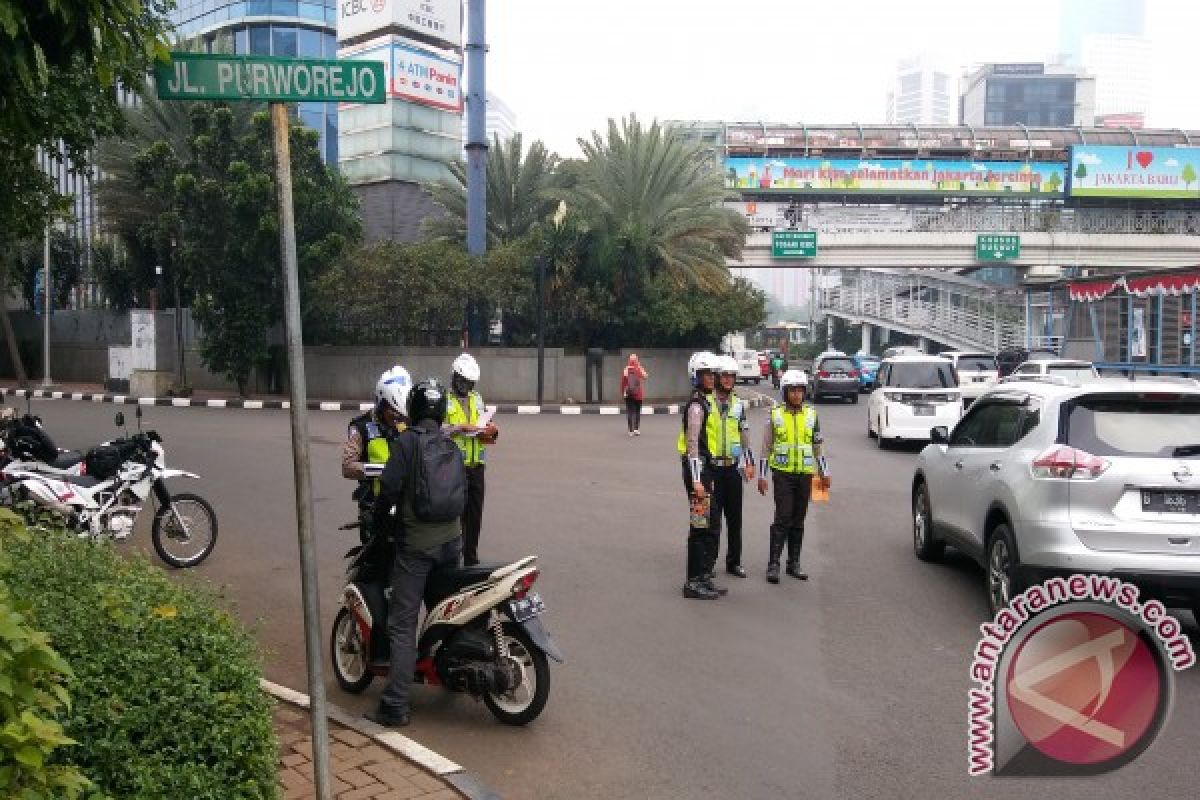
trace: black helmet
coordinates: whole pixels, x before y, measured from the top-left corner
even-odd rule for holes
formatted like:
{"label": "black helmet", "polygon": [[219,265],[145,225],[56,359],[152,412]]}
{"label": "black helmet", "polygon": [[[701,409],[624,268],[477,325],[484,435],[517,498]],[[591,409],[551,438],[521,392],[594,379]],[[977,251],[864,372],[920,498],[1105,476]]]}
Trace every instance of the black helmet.
{"label": "black helmet", "polygon": [[415,385],[408,397],[407,410],[407,415],[412,424],[416,424],[425,419],[429,419],[440,425],[444,420],[447,409],[447,396],[444,388],[437,379],[425,379]]}

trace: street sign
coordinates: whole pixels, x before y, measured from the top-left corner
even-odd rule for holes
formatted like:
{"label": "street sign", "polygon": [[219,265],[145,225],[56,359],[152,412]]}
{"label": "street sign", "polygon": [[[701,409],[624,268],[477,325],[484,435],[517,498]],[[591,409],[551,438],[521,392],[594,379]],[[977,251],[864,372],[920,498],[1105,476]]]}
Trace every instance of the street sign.
{"label": "street sign", "polygon": [[1020,257],[1020,236],[1013,234],[977,234],[976,257],[978,261],[999,261],[1016,259]]}
{"label": "street sign", "polygon": [[780,231],[772,231],[772,258],[815,258],[817,254],[817,231]]}
{"label": "street sign", "polygon": [[386,81],[383,63],[379,61],[293,58],[172,52],[169,61],[157,63],[155,70],[158,97],[170,100],[241,100],[287,102],[336,102],[381,104],[386,102]]}

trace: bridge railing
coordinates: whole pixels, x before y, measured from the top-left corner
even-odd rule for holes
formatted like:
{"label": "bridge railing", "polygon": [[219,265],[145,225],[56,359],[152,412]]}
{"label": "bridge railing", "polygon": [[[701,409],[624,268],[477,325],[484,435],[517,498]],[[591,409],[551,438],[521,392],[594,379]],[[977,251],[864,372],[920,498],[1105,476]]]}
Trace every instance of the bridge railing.
{"label": "bridge railing", "polygon": [[945,209],[889,209],[887,214],[857,214],[853,208],[847,211],[848,219],[824,209],[814,211],[805,222],[806,226],[824,232],[930,232],[934,233],[1035,232],[1102,234],[1200,234],[1200,212],[1176,210],[1080,209],[997,206],[989,208],[970,207]]}

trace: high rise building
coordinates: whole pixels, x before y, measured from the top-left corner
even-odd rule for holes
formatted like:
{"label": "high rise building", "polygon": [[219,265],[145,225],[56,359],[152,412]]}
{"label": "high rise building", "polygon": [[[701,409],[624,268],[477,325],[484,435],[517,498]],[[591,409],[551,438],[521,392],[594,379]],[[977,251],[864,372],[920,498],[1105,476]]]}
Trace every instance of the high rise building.
{"label": "high rise building", "polygon": [[1145,0],[1060,0],[1061,6],[1059,37],[1059,54],[1066,64],[1083,65],[1084,45],[1087,37],[1108,35],[1142,37],[1145,31]]}
{"label": "high rise building", "polygon": [[1053,127],[1078,126],[1091,127],[1095,122],[1095,79],[1080,69],[1057,64],[1027,63],[984,64],[964,79],[960,101],[960,123],[971,125],[1019,125]]}
{"label": "high rise building", "polygon": [[1150,42],[1145,36],[1145,0],[1062,0],[1059,47],[1063,61],[1083,68],[1096,79],[1095,107],[1098,117],[1115,119],[1127,127],[1141,127],[1149,106],[1151,49]]}
{"label": "high rise building", "polygon": [[922,57],[916,57],[899,62],[896,76],[887,97],[886,120],[889,124],[943,125],[952,124],[954,113],[954,88],[951,73],[937,68]]}

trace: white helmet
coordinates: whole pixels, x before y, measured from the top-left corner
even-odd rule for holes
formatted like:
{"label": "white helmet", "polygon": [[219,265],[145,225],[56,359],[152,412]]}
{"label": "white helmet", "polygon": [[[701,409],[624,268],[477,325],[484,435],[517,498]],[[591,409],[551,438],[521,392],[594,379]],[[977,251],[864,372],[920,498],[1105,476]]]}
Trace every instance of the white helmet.
{"label": "white helmet", "polygon": [[701,351],[693,354],[689,360],[688,367],[689,374],[694,380],[700,371],[706,371],[715,372],[718,366],[718,357],[714,354],[708,351]]}
{"label": "white helmet", "polygon": [[463,353],[455,359],[452,365],[452,373],[460,376],[465,380],[475,383],[479,381],[481,373],[480,367],[474,357],[467,353]]}
{"label": "white helmet", "polygon": [[807,389],[808,383],[808,376],[804,371],[795,369],[789,369],[782,374],[780,381],[780,386],[781,392],[785,394],[789,387],[799,387]]}
{"label": "white helmet", "polygon": [[730,355],[722,355],[717,358],[718,363],[717,370],[718,374],[732,374],[736,376],[738,372],[738,364],[736,359]]}
{"label": "white helmet", "polygon": [[401,366],[397,365],[384,372],[376,385],[376,398],[377,404],[387,404],[397,413],[406,414],[408,397],[413,385],[409,372]]}

